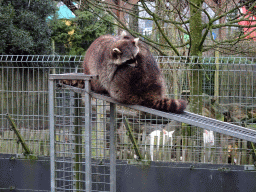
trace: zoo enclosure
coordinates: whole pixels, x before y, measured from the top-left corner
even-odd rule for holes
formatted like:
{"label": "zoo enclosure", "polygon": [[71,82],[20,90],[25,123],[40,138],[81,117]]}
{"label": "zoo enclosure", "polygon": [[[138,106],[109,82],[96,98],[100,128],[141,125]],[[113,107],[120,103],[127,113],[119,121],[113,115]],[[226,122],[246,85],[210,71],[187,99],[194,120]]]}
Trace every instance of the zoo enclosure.
{"label": "zoo enclosure", "polygon": [[[127,160],[131,163],[139,163],[136,159],[137,154],[134,149],[134,145],[130,137],[133,135],[139,151],[144,158],[143,162],[153,161],[180,162],[200,162],[209,163],[254,164],[254,152],[250,142],[218,133],[206,132],[202,129],[155,116],[151,116],[136,110],[128,110],[124,107],[117,105],[116,138],[116,151],[118,160]],[[0,153],[17,154],[24,152],[13,131],[10,131],[10,126],[6,118],[6,112],[13,118],[22,136],[32,152],[36,156],[50,156],[50,151],[48,101],[49,94],[48,89],[48,78],[51,73],[57,74],[78,72],[82,72],[81,65],[83,56],[0,56],[0,72],[1,76],[0,81]],[[203,77],[197,81],[202,81],[203,94],[197,96],[202,97],[203,107],[203,115],[223,121],[230,122],[250,128],[255,129],[255,103],[256,67],[254,58],[203,58],[196,63],[191,63],[192,58],[182,57],[156,57],[166,79],[167,94],[172,97],[189,99],[191,95],[190,90],[190,76],[194,73],[203,72]],[[96,166],[93,170],[95,174],[93,189],[102,190],[110,190],[110,163],[109,128],[110,124],[109,103],[96,98],[92,103],[93,113],[92,117],[93,129],[92,133],[93,157],[92,161]],[[72,114],[72,103],[81,100],[79,94],[66,89],[65,94],[59,95],[59,127],[73,128],[67,124],[74,121]],[[65,129],[59,129],[58,141],[64,143],[60,150],[79,150],[69,140],[75,136],[66,133]],[[80,179],[71,181],[70,185],[82,185]],[[129,132],[125,125],[124,118],[125,115],[131,127]],[[71,157],[71,151],[59,154],[61,159],[64,153],[67,158]],[[190,67],[199,63],[202,68],[195,70]],[[59,183],[63,182],[63,176],[61,172]],[[67,177],[72,170],[66,169]],[[82,110],[82,103],[77,109]],[[84,181],[83,173],[79,176]],[[85,141],[80,138],[83,146]],[[83,131],[78,134],[84,135]]]}
{"label": "zoo enclosure", "polygon": [[[13,118],[30,149],[36,155],[45,156],[49,156],[49,135],[48,94],[48,77],[50,73],[60,74],[65,73],[82,72],[81,65],[84,56],[67,56],[37,55],[12,56],[2,55],[0,58],[0,72],[1,76],[0,81],[0,141],[1,145],[0,152],[3,153],[20,154],[24,151],[16,141],[16,137],[10,129],[5,115],[7,113]],[[167,94],[171,97],[189,99],[190,95],[190,90],[189,75],[194,73],[203,72],[203,78],[197,80],[202,82],[203,93],[199,95],[202,99],[203,105],[203,115],[224,121],[233,123],[251,128],[255,128],[256,74],[256,63],[255,58],[234,57],[212,58],[203,57],[200,61],[201,70],[192,70],[190,66],[196,63],[190,63],[187,57],[156,57],[159,64],[166,79]],[[252,156],[253,154],[252,149],[247,149],[247,142],[241,140],[238,142],[234,141],[231,148],[229,143],[229,150],[242,152]],[[184,131],[179,124],[173,122],[171,126],[177,128],[173,136],[173,140],[182,132]],[[162,129],[163,125],[153,125],[147,130],[147,135],[154,130]],[[190,130],[186,134],[191,135],[190,128],[184,128]],[[199,137],[203,138],[202,133]]]}
{"label": "zoo enclosure", "polygon": [[[0,152],[3,153],[20,154],[24,151],[16,141],[17,139],[10,127],[5,116],[7,112],[14,119],[21,134],[34,155],[46,156],[50,156],[49,145],[48,83],[48,78],[50,73],[60,74],[65,73],[82,72],[81,65],[83,58],[82,56],[51,56],[53,55],[39,56],[14,56],[1,55],[0,60],[1,65],[0,70],[1,77],[0,82],[0,141],[1,145]],[[201,68],[197,70],[194,70],[190,67],[196,63],[191,63],[192,58],[182,57],[156,57],[166,79],[167,94],[172,97],[189,99],[191,95],[190,90],[191,85],[189,76],[194,73],[203,72],[203,77],[197,81],[202,81],[203,94],[197,96],[202,97],[203,109],[203,115],[223,121],[230,122],[250,128],[255,129],[256,66],[254,58],[233,57],[231,58],[210,58],[204,57],[199,60]],[[152,119],[146,120],[147,126],[145,133],[142,133],[143,126],[139,124],[136,116],[141,114],[138,112],[129,112],[121,107],[120,110],[126,113],[127,118],[136,120],[132,123],[133,131],[138,141],[139,147],[143,146],[149,159],[150,155],[150,138],[149,134],[155,131],[155,135],[151,136],[154,140],[154,160],[164,160],[161,154],[163,150],[163,132],[157,130],[174,131],[172,137],[172,142],[166,143],[164,149],[168,151],[165,147],[169,146],[169,150],[176,161],[192,161],[196,162],[202,160],[194,158],[186,160],[177,158],[178,150],[183,148],[183,144],[190,145],[190,149],[198,147],[191,153],[194,154],[204,148],[202,140],[204,139],[202,130],[196,127],[192,127],[182,124],[156,119]],[[211,150],[212,157],[214,153],[225,155],[214,160],[209,160],[204,162],[248,164],[253,163],[253,149],[246,141],[234,139],[213,133],[209,132],[209,135],[214,135],[214,143],[208,145],[207,150]],[[120,151],[120,159],[133,159],[133,155],[131,152],[131,142],[127,136],[122,119],[124,114],[118,113],[118,117],[121,121],[120,128],[117,133],[121,143],[116,147],[123,148]],[[183,139],[192,139],[190,142]],[[160,145],[157,138],[160,138]],[[166,156],[165,160],[169,160]],[[175,149],[170,147],[175,146]]]}

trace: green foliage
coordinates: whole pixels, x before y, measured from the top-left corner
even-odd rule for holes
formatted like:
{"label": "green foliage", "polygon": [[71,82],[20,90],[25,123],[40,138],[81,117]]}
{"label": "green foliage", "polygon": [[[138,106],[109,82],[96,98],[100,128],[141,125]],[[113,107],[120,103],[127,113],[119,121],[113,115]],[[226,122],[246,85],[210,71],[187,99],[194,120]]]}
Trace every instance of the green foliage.
{"label": "green foliage", "polygon": [[24,54],[47,54],[51,52],[51,41],[50,37],[51,32],[47,24],[46,19],[49,15],[55,13],[55,7],[53,1],[49,0],[36,0],[32,1],[26,0],[7,0],[3,1],[0,1],[0,45],[0,54],[15,54],[19,55]]}
{"label": "green foliage", "polygon": [[53,20],[49,22],[49,28],[50,28],[52,32],[51,37],[52,39],[55,43],[55,52],[60,53],[58,54],[64,53],[69,49],[69,45],[70,35],[67,33],[73,29],[73,27],[66,25],[65,21],[61,20],[53,19]]}
{"label": "green foliage", "polygon": [[[58,54],[79,55],[83,55],[92,42],[97,38],[102,35],[106,34],[110,34],[114,32],[114,27],[110,23],[103,20],[88,11],[76,11],[76,18],[68,21],[72,23],[70,26],[66,25],[66,21],[62,20],[58,20],[56,15],[50,22],[49,20],[49,25],[52,31],[52,38],[55,43],[55,52]],[[103,16],[109,21],[113,19],[108,15]],[[98,14],[102,15],[105,14],[99,11]],[[73,30],[75,33],[68,33]]]}

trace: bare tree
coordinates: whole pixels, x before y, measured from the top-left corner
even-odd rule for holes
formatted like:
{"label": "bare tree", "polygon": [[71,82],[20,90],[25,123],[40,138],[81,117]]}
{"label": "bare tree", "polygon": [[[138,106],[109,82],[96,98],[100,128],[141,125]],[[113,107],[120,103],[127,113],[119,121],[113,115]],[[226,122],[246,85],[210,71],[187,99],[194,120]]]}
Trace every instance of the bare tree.
{"label": "bare tree", "polygon": [[[112,15],[116,20],[115,24],[121,29],[125,29],[134,36],[141,37],[148,44],[157,50],[160,55],[181,55],[202,56],[203,52],[213,49],[223,50],[231,50],[236,51],[236,44],[242,41],[247,41],[253,38],[249,35],[254,33],[256,25],[255,17],[253,17],[256,4],[255,0],[244,0],[242,1],[236,0],[153,0],[94,0],[81,0],[81,8],[88,8],[93,12],[94,9],[101,9]],[[140,21],[144,21],[153,22],[152,36],[144,35],[141,30],[134,27],[134,18]],[[247,11],[246,13],[241,12],[241,7],[246,7]],[[253,29],[246,32],[242,29]]]}
{"label": "bare tree", "polygon": [[[81,0],[81,8],[86,8],[93,12],[96,9],[100,9],[113,16],[116,22],[114,24],[120,29],[124,29],[134,36],[139,37],[143,41],[155,49],[159,55],[195,56],[199,57],[193,57],[191,62],[189,78],[190,88],[190,111],[197,113],[202,113],[202,82],[203,72],[200,59],[204,52],[209,50],[213,50],[218,53],[229,50],[234,53],[243,51],[237,49],[238,45],[245,41],[253,41],[254,37],[252,35],[256,30],[256,20],[254,16],[256,3],[254,0],[245,0],[241,1],[237,0],[103,0]],[[145,22],[152,22],[152,35],[145,34],[141,29],[134,30],[134,24],[130,24],[136,20],[140,23]],[[245,7],[245,12],[240,11]]]}

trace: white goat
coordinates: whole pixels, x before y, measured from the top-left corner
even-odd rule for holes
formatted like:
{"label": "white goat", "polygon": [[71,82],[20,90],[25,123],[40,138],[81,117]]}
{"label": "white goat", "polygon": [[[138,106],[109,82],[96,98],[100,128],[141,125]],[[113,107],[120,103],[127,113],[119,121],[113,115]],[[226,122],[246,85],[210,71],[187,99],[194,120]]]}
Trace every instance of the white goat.
{"label": "white goat", "polygon": [[[155,143],[154,145],[155,139],[155,137],[157,137],[156,148],[157,146],[157,151],[159,151],[160,140],[161,138],[161,132],[163,137],[163,141],[162,146],[164,147],[166,143],[165,144],[166,138],[166,137],[170,139],[171,146],[172,148],[173,140],[173,135],[174,131],[171,131],[169,132],[164,129],[162,130],[156,130],[150,133],[150,151],[151,161],[153,161],[154,153],[154,149]],[[213,146],[214,144],[214,136],[213,131],[204,130],[203,137],[204,145],[207,146]]]}
{"label": "white goat", "polygon": [[204,146],[213,146],[214,144],[214,136],[213,131],[205,130],[204,129],[203,138],[204,142]]}
{"label": "white goat", "polygon": [[172,136],[174,132],[175,131],[171,131],[169,132],[164,129],[162,131],[160,130],[156,130],[152,132],[148,135],[150,135],[150,149],[151,161],[153,161],[154,145],[155,137],[157,137],[157,142],[156,144],[157,148],[157,152],[159,149],[160,141],[161,133],[164,133],[162,134],[163,136],[163,141],[162,139],[163,143],[163,148],[165,145],[165,139],[167,136],[167,142],[170,138],[171,140],[171,148],[172,146]]}

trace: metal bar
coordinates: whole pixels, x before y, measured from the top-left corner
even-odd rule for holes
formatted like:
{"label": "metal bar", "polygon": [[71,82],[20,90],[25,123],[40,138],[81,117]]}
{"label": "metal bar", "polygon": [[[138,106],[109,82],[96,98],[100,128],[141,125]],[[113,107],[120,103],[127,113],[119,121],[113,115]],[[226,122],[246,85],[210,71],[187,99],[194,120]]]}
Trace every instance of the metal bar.
{"label": "metal bar", "polygon": [[55,124],[54,117],[54,82],[53,80],[49,80],[49,114],[49,118],[50,136],[50,159],[51,177],[51,192],[55,192],[55,137],[54,122]]}
{"label": "metal bar", "polygon": [[[71,118],[70,119],[70,129],[68,134],[72,133],[71,134],[72,136],[71,138],[72,146],[70,147],[72,155],[72,163],[71,172],[75,172],[74,173],[72,176],[73,183],[72,188],[75,192],[77,182],[76,178],[78,175],[76,163],[77,163],[76,160],[77,155],[76,152],[76,137],[75,133],[78,122],[77,112],[75,108],[77,107],[77,103],[75,103],[75,95],[76,93],[72,91],[70,91],[70,109],[69,113]],[[63,97],[64,101],[66,99],[65,96]],[[64,90],[63,92],[65,92]],[[63,107],[64,109],[64,106]]]}
{"label": "metal bar", "polygon": [[86,174],[85,172],[86,186],[86,190],[87,192],[91,192],[92,188],[92,179],[91,156],[91,98],[90,94],[88,94],[90,91],[90,85],[89,81],[85,80],[85,94],[84,98],[85,104],[85,168]]}
{"label": "metal bar", "polygon": [[116,130],[115,122],[116,106],[114,103],[110,103],[110,190],[111,192],[115,192],[116,190],[116,140],[115,136]]}
{"label": "metal bar", "polygon": [[49,76],[49,80],[56,80],[54,79],[63,80],[90,80],[94,78],[97,78],[97,76],[93,75],[86,75],[83,73],[68,73],[64,74],[50,74]]}
{"label": "metal bar", "polygon": [[74,159],[75,181],[75,190],[73,190],[78,192],[82,190],[82,173],[81,175],[82,169],[82,145],[81,147],[82,139],[82,129],[81,127],[82,123],[80,115],[81,113],[81,108],[80,110],[81,104],[81,98],[80,94],[76,93],[71,93],[73,94],[73,98],[72,99],[74,103],[74,125],[73,129],[74,137],[74,141],[73,141],[75,145],[74,151],[75,155]]}

